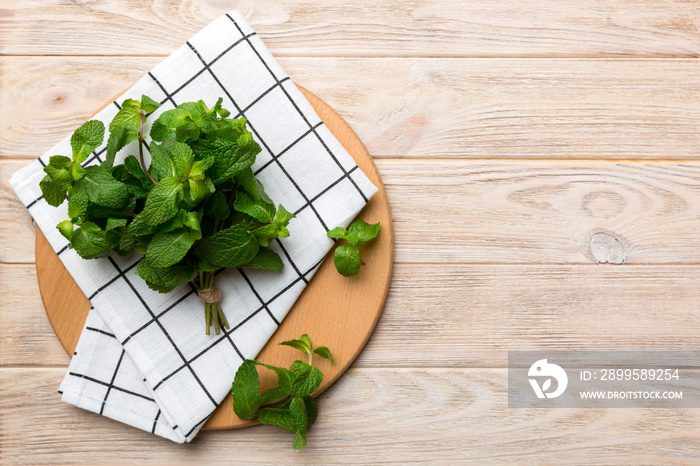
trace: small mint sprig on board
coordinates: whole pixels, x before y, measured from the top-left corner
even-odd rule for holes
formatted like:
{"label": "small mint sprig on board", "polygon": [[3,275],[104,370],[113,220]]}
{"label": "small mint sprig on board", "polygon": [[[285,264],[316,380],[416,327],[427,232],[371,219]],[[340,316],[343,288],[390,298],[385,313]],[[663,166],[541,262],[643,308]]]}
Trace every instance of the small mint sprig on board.
{"label": "small mint sprig on board", "polygon": [[[308,364],[300,360],[294,361],[289,369],[267,365],[247,358],[238,369],[232,387],[234,413],[241,419],[258,419],[262,424],[275,425],[295,433],[292,446],[298,451],[306,447],[306,433],[317,418],[318,410],[316,400],[310,395],[317,390],[323,379],[323,373],[312,365],[313,354],[317,354],[333,363],[333,358],[329,349],[325,346],[312,347],[309,336],[305,334],[299,339],[285,341],[278,344],[292,347],[307,353],[309,358]],[[264,367],[275,372],[278,379],[278,386],[261,393],[256,365]]]}
{"label": "small mint sprig on board", "polygon": [[337,247],[334,252],[334,263],[337,270],[343,276],[351,276],[359,273],[360,267],[363,263],[360,258],[359,247],[360,246],[376,238],[380,229],[380,222],[373,224],[369,224],[360,219],[351,224],[347,230],[341,227],[337,227],[329,231],[327,234],[329,238],[338,239],[345,239],[350,244]]}
{"label": "small mint sprig on board", "polygon": [[[221,294],[214,284],[216,271],[229,267],[252,267],[275,271],[283,268],[281,257],[267,247],[274,239],[291,235],[286,226],[294,216],[281,205],[276,207],[250,169],[261,149],[246,128],[246,119],[229,119],[230,112],[221,107],[221,97],[211,109],[202,101],[184,103],[161,114],[153,123],[150,133],[150,165],[146,165],[144,126],[149,115],[161,106],[145,94],[140,100],[126,99],[109,125],[105,162],[84,168],[81,164],[104,142],[105,125],[97,120],[88,121],[75,131],[70,140],[72,157],[57,155],[51,157],[39,186],[48,204],[58,206],[68,198],[68,219],[59,223],[56,228],[70,241],[69,246],[85,259],[104,257],[112,251],[124,256],[135,250],[144,255],[135,270],[151,289],[164,293],[190,281],[197,289],[204,306],[206,333],[214,326],[217,335],[228,323],[220,305]],[[137,141],[138,155],[128,155],[121,164],[115,164],[116,155],[133,141]]]}

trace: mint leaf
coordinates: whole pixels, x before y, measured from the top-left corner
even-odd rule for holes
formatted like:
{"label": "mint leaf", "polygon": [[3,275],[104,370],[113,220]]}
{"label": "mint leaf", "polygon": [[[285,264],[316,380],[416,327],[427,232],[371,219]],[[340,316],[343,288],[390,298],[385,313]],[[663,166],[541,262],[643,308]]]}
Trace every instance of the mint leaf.
{"label": "mint leaf", "polygon": [[253,360],[246,359],[237,370],[232,386],[233,404],[234,411],[240,419],[251,419],[255,417],[261,404],[261,398],[259,388],[259,377]]}
{"label": "mint leaf", "polygon": [[303,449],[306,445],[306,436],[308,424],[308,420],[306,406],[303,399],[299,397],[296,397],[291,400],[289,408],[289,412],[294,422],[296,429],[296,434],[293,441],[293,448],[297,450]]}
{"label": "mint leaf", "polygon": [[105,128],[103,123],[98,120],[89,120],[79,127],[72,135],[70,141],[73,154],[73,161],[80,163],[86,160],[93,151],[102,144],[104,138]]}
{"label": "mint leaf", "polygon": [[346,238],[349,244],[359,246],[364,244],[374,239],[378,234],[380,227],[380,222],[373,224],[369,224],[361,220],[357,220],[350,225]]}
{"label": "mint leaf", "polygon": [[131,125],[125,124],[114,128],[110,124],[110,135],[108,139],[105,161],[103,162],[101,166],[108,170],[112,168],[117,153],[129,143],[139,138],[138,125]]}
{"label": "mint leaf", "polygon": [[198,180],[188,179],[186,184],[185,197],[186,201],[192,205],[195,205],[211,194],[215,192],[215,187],[209,178],[205,178],[204,180],[196,181]]}
{"label": "mint leaf", "polygon": [[277,212],[275,218],[275,220],[279,222],[283,225],[286,226],[292,218],[295,218],[295,215],[289,212],[280,204],[278,207]]}
{"label": "mint leaf", "polygon": [[161,180],[170,176],[178,176],[178,171],[171,156],[171,152],[174,146],[174,141],[171,139],[163,142],[162,144],[152,143],[150,147],[151,163],[149,171],[156,180]]}
{"label": "mint leaf", "polygon": [[90,201],[107,208],[120,208],[126,205],[129,200],[128,190],[125,184],[118,181],[105,169],[100,166],[92,166],[87,168],[85,176],[74,185],[85,191]]}
{"label": "mint leaf", "polygon": [[237,191],[234,206],[235,210],[248,214],[259,221],[265,223],[269,223],[274,219],[276,211],[275,205],[262,200],[256,200],[249,194],[245,191]]}
{"label": "mint leaf", "polygon": [[40,187],[44,198],[48,204],[56,207],[62,204],[66,196],[66,191],[72,181],[72,179],[69,172],[63,170],[64,175],[57,181],[53,179],[48,175],[43,178],[40,182]]}
{"label": "mint leaf", "polygon": [[176,176],[170,176],[161,180],[150,192],[146,199],[145,205],[141,214],[146,222],[151,225],[159,225],[176,215],[178,211],[178,204],[183,198],[183,187]]}
{"label": "mint leaf", "polygon": [[325,346],[319,346],[313,349],[313,353],[320,355],[320,356],[329,360],[332,365],[333,361],[333,358],[331,353],[329,349]]}
{"label": "mint leaf", "polygon": [[278,379],[278,386],[263,393],[261,400],[262,404],[265,404],[278,401],[286,396],[289,396],[293,377],[293,374],[287,369],[268,365],[254,361],[255,365],[259,365],[274,371],[277,375]]}
{"label": "mint leaf", "polygon": [[120,109],[113,119],[109,126],[110,133],[118,131],[121,127],[128,126],[136,127],[138,132],[138,128],[140,125],[140,119],[141,103],[133,99],[126,99],[122,104]]}
{"label": "mint leaf", "polygon": [[174,144],[171,154],[172,161],[176,172],[175,174],[181,177],[186,177],[189,175],[194,159],[194,154],[191,148],[186,144],[178,142]]}
{"label": "mint leaf", "polygon": [[316,368],[300,360],[297,360],[291,365],[290,370],[294,376],[292,383],[290,393],[291,397],[297,397],[302,398],[316,391],[323,379],[323,373]]}
{"label": "mint leaf", "polygon": [[214,220],[218,222],[226,219],[230,213],[226,196],[222,191],[218,190],[206,201],[204,212],[209,216],[214,218]]}
{"label": "mint leaf", "polygon": [[344,245],[336,248],[334,254],[334,261],[337,271],[342,275],[347,277],[348,276],[356,275],[360,269],[361,261],[358,247],[353,245]]}
{"label": "mint leaf", "polygon": [[241,265],[240,267],[258,268],[271,271],[281,270],[284,265],[279,255],[275,252],[265,247],[261,247],[255,257],[246,263]]}
{"label": "mint leaf", "polygon": [[86,172],[87,173],[85,169],[79,164],[77,163],[71,163],[70,166],[70,174],[74,181],[78,181],[85,177]]}
{"label": "mint leaf", "polygon": [[274,425],[288,430],[292,432],[296,432],[296,424],[292,416],[289,411],[289,407],[290,401],[287,404],[268,408],[264,408],[259,411],[256,418],[263,424],[270,425]]}
{"label": "mint leaf", "polygon": [[193,148],[197,157],[201,158],[212,156],[216,159],[211,168],[209,173],[215,185],[219,184],[230,179],[243,170],[252,166],[255,161],[255,157],[260,151],[260,147],[250,138],[246,138],[244,135],[239,138],[238,142],[233,142],[216,137],[211,139],[201,140]]}
{"label": "mint leaf", "polygon": [[85,214],[88,208],[89,198],[84,188],[80,185],[75,185],[68,189],[69,202],[68,203],[68,214],[69,218],[74,219]]}
{"label": "mint leaf", "polygon": [[127,219],[121,218],[113,218],[111,217],[107,219],[105,231],[109,231],[118,228],[126,226],[127,222]]}
{"label": "mint leaf", "polygon": [[248,230],[244,224],[237,224],[227,229],[221,231],[208,238],[202,239],[194,250],[194,254],[201,259],[218,266],[223,267],[237,267],[250,261],[255,257],[258,251],[259,247],[257,240]]}
{"label": "mint leaf", "polygon": [[310,344],[300,339],[294,339],[292,340],[284,341],[277,344],[279,345],[288,346],[310,354],[311,352]]}
{"label": "mint leaf", "polygon": [[71,158],[65,156],[59,155],[55,155],[50,157],[49,161],[49,165],[57,169],[62,169],[67,168],[71,166],[73,162]]}
{"label": "mint leaf", "polygon": [[316,400],[312,396],[307,396],[303,398],[306,408],[308,423],[307,429],[314,423],[317,417],[318,413],[318,409]]}
{"label": "mint leaf", "polygon": [[72,237],[74,227],[73,223],[69,220],[67,220],[60,222],[57,226],[57,228],[62,235],[67,239],[70,241]]}
{"label": "mint leaf", "polygon": [[344,228],[340,227],[336,227],[328,232],[327,235],[329,238],[338,239],[342,239],[346,238],[347,232],[348,231]]}
{"label": "mint leaf", "polygon": [[300,338],[300,339],[309,349],[310,351],[311,347],[311,342],[309,337],[308,334],[302,334],[302,335]]}
{"label": "mint leaf", "polygon": [[71,239],[71,244],[79,255],[85,259],[89,259],[99,257],[103,257],[107,255],[110,249],[110,245],[106,239],[105,232],[93,222],[84,222],[81,226],[73,232]]}
{"label": "mint leaf", "polygon": [[206,176],[206,171],[214,164],[215,160],[214,156],[209,156],[202,160],[195,161],[190,170],[188,175],[190,179],[195,180],[203,180]]}
{"label": "mint leaf", "polygon": [[135,272],[148,283],[167,290],[161,292],[168,292],[176,287],[193,279],[197,273],[195,268],[187,266],[176,266],[165,268],[157,268],[149,266],[145,260],[141,260],[138,264]]}
{"label": "mint leaf", "polygon": [[182,260],[194,243],[195,239],[193,234],[186,230],[181,229],[170,232],[160,232],[155,235],[149,244],[145,256],[145,260],[149,266],[157,268],[165,268],[176,264]]}
{"label": "mint leaf", "polygon": [[140,106],[141,110],[147,113],[151,113],[160,107],[161,105],[160,103],[155,101],[146,95],[142,95]]}
{"label": "mint leaf", "polygon": [[140,163],[136,157],[132,155],[129,156],[124,159],[124,166],[127,172],[142,182],[142,186],[151,186],[153,183],[149,180]]}

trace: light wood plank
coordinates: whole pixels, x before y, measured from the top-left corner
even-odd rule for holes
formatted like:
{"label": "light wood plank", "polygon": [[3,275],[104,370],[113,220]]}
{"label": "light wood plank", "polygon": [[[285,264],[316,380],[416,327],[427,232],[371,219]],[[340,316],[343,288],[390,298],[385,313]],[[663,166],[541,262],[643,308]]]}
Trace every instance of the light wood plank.
{"label": "light wood plank", "polygon": [[[627,264],[700,264],[700,165],[696,162],[665,162],[651,163],[588,161],[463,161],[449,160],[427,161],[386,159],[376,161],[389,195],[396,234],[396,261],[407,263],[532,263],[595,264],[591,243],[594,235],[604,233],[617,239]],[[8,177],[27,161],[0,161],[0,263],[34,263],[34,231],[30,217],[7,184]]]}
{"label": "light wood plank", "polygon": [[291,433],[271,426],[258,426],[241,430],[201,432],[190,445],[179,445],[63,403],[56,392],[65,370],[58,369],[2,369],[0,375],[0,459],[7,463],[139,463],[150,460],[159,464],[217,462],[284,464],[348,464],[362,462],[453,462],[494,463],[556,463],[626,462],[635,464],[655,462],[684,463],[700,460],[697,445],[700,440],[700,411],[696,409],[556,409],[507,409],[507,377],[505,369],[352,369],[319,399],[319,418],[308,434],[308,446],[301,454],[291,450]]}
{"label": "light wood plank", "polygon": [[[700,266],[636,266],[492,265],[396,264],[387,301],[376,329],[357,361],[355,366],[425,366],[506,367],[507,350],[590,350],[695,349],[700,346],[700,322],[697,317],[700,310]],[[35,364],[60,364],[67,360],[49,326],[37,288],[33,265],[0,265],[0,295],[4,297],[0,310],[0,365]]]}
{"label": "light wood plank", "polygon": [[[279,61],[295,81],[318,95],[347,120],[375,157],[525,158],[588,159],[697,159],[700,136],[700,84],[697,60],[407,59],[350,59],[284,58]],[[72,131],[107,100],[135,82],[162,58],[86,57],[6,57],[0,64],[0,156],[35,158]]]}
{"label": "light wood plank", "polygon": [[10,0],[0,18],[0,48],[10,54],[167,55],[212,20],[237,6],[276,55],[329,56],[603,56],[698,56],[700,49],[698,31],[700,8],[697,2],[675,2],[623,0],[517,2],[512,0],[459,2],[448,0],[423,0],[374,2],[367,0],[351,2],[320,0],[277,0],[222,2],[197,2],[174,0],[144,2],[133,0],[88,3],[38,0]]}

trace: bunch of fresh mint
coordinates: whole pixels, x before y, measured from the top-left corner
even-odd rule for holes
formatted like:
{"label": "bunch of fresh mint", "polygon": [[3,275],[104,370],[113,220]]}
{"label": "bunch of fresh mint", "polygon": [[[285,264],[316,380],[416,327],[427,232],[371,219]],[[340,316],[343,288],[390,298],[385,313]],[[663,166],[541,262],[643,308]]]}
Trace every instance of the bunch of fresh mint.
{"label": "bunch of fresh mint", "polygon": [[[289,369],[267,365],[247,358],[238,369],[232,386],[233,404],[234,411],[240,419],[257,419],[264,424],[271,424],[295,432],[293,448],[299,450],[306,446],[306,432],[316,419],[318,412],[316,400],[310,395],[317,390],[323,379],[323,373],[312,365],[313,354],[317,354],[333,363],[333,358],[329,348],[322,346],[312,348],[309,336],[305,333],[300,339],[285,341],[279,344],[293,347],[309,354],[309,363],[299,360],[294,361]],[[268,390],[261,394],[259,384],[259,378],[256,365],[272,370],[278,375],[278,386]]]}
{"label": "bunch of fresh mint", "polygon": [[[141,100],[126,99],[110,124],[105,163],[86,167],[81,165],[104,140],[105,126],[98,120],[87,121],[71,137],[72,157],[54,155],[44,170],[48,175],[39,183],[44,197],[51,206],[59,206],[67,198],[69,219],[60,223],[57,227],[83,259],[103,257],[112,251],[125,256],[135,249],[144,256],[135,269],[152,289],[165,293],[184,283],[192,281],[204,303],[207,335],[213,320],[216,333],[229,325],[219,304],[220,294],[214,285],[215,271],[228,267],[253,267],[276,271],[284,267],[280,257],[267,247],[274,238],[290,236],[286,226],[294,216],[281,206],[275,207],[251,169],[260,148],[246,129],[246,119],[229,119],[230,112],[221,107],[222,98],[210,109],[202,101],[185,103],[163,113],[153,123],[150,133],[150,167],[144,161],[144,123],[148,115],[161,105],[144,95]],[[122,164],[114,165],[115,155],[131,141],[138,141],[139,156],[129,155]]]}

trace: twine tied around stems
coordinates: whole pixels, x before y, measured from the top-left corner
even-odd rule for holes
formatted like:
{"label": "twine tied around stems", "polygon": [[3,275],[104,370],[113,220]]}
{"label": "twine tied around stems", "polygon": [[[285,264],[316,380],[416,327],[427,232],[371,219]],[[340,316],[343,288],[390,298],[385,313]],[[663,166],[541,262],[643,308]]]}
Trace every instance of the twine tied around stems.
{"label": "twine tied around stems", "polygon": [[197,291],[198,296],[202,303],[207,304],[212,304],[219,303],[221,299],[221,293],[219,289],[213,286],[205,289],[200,288]]}

